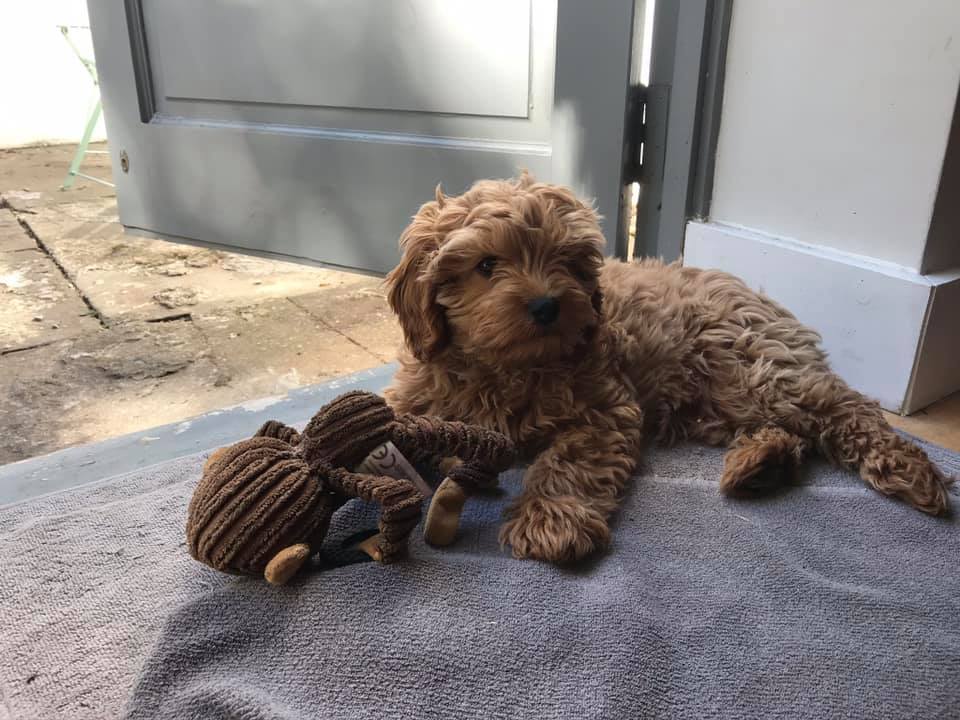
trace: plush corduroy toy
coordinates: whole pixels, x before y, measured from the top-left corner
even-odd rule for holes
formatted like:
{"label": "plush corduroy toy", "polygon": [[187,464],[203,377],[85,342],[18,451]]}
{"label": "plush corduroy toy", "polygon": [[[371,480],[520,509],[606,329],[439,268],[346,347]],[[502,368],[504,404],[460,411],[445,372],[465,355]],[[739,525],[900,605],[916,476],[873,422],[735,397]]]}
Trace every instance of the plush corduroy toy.
{"label": "plush corduroy toy", "polygon": [[496,485],[498,474],[513,464],[514,448],[504,435],[473,426],[412,415],[395,415],[379,395],[357,391],[344,394],[321,409],[301,433],[274,420],[267,423],[251,438],[218,450],[208,460],[188,508],[187,544],[192,557],[218,570],[235,574],[263,574],[271,584],[285,584],[320,546],[335,511],[352,497],[378,502],[382,507],[378,533],[359,546],[379,562],[392,562],[405,551],[409,534],[419,521],[423,495],[412,480],[353,472],[372,452],[389,442],[414,463],[456,459],[434,497],[425,527],[426,539],[435,544],[448,544],[453,539],[466,495],[476,489]]}

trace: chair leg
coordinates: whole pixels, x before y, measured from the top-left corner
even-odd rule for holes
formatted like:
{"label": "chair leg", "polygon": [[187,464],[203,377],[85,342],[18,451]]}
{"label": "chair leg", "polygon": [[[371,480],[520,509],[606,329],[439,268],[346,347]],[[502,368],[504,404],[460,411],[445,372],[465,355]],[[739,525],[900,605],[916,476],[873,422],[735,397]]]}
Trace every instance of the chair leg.
{"label": "chair leg", "polygon": [[82,137],[70,166],[67,176],[61,186],[61,190],[69,189],[73,185],[78,174],[83,160],[86,154],[89,143],[100,117],[102,110],[102,101],[98,99],[93,110],[90,115]]}

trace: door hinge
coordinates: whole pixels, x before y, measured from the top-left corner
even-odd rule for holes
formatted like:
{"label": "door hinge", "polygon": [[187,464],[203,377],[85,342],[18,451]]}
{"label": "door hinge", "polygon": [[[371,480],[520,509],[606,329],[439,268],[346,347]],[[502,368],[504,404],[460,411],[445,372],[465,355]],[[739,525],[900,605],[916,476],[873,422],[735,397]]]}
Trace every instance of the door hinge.
{"label": "door hinge", "polygon": [[646,136],[646,113],[648,90],[646,86],[636,85],[629,88],[625,118],[624,184],[641,181],[642,173],[644,155],[644,144]]}

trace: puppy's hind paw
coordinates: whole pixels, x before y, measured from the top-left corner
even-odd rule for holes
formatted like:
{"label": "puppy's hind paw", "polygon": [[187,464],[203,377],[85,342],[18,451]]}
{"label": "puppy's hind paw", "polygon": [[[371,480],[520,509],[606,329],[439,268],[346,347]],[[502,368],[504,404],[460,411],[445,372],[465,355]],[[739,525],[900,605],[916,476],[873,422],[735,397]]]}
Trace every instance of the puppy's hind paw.
{"label": "puppy's hind paw", "polygon": [[773,427],[762,429],[754,434],[740,436],[724,457],[724,468],[720,483],[720,491],[728,495],[743,495],[771,489],[791,481],[806,451],[806,443],[800,438],[780,428]]}
{"label": "puppy's hind paw", "polygon": [[901,453],[872,458],[862,464],[860,470],[861,477],[882,493],[896,497],[922,512],[936,516],[944,516],[950,514],[950,495],[948,488],[953,482],[952,478],[945,477],[927,458],[916,453]]}

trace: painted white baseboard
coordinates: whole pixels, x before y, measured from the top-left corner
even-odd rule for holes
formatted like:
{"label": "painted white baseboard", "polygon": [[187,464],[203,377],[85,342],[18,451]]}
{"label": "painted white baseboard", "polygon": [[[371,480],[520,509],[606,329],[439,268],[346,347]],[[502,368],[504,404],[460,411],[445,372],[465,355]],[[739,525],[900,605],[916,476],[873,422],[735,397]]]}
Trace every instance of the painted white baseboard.
{"label": "painted white baseboard", "polygon": [[952,274],[948,276],[933,276],[938,280],[933,287],[933,291],[913,375],[905,403],[905,412],[909,413],[926,406],[950,394],[960,391],[960,277]]}
{"label": "painted white baseboard", "polygon": [[821,333],[834,370],[854,388],[876,399],[890,411],[910,413],[960,388],[960,273],[923,276],[899,266],[826,248],[770,236],[744,228],[713,222],[689,222],[687,227],[684,251],[684,265],[720,269],[734,274],[790,309],[802,321]]}

